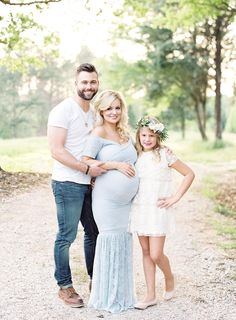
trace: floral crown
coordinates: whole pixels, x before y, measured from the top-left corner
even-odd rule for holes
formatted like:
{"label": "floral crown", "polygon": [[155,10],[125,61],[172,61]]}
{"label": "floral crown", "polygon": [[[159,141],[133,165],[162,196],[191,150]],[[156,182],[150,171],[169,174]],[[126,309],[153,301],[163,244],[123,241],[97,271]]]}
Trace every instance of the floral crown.
{"label": "floral crown", "polygon": [[152,118],[148,116],[143,116],[137,123],[136,128],[146,127],[153,131],[153,132],[158,134],[161,142],[166,140],[168,138],[168,134],[167,130],[163,124],[159,122],[154,118]]}

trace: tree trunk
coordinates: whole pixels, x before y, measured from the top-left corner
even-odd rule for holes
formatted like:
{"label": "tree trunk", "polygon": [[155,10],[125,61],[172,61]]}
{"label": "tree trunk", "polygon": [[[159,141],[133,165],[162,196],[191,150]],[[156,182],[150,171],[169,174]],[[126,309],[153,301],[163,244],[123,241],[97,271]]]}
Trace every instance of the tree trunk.
{"label": "tree trunk", "polygon": [[196,101],[195,102],[194,106],[197,117],[197,121],[200,134],[201,134],[202,140],[207,141],[208,139],[206,135],[205,129],[204,128],[204,124],[201,117],[200,112],[200,108],[199,103],[200,105],[199,101],[194,100]]}
{"label": "tree trunk", "polygon": [[204,89],[201,99],[202,110],[203,116],[203,126],[205,132],[206,130],[207,117],[206,106],[207,99],[206,97],[206,93],[208,84],[207,81],[207,77],[206,80],[203,90]]}
{"label": "tree trunk", "polygon": [[181,114],[181,128],[182,138],[184,141],[185,137],[185,113],[184,109],[182,109]]}
{"label": "tree trunk", "polygon": [[215,139],[218,140],[222,140],[222,135],[221,116],[221,74],[222,76],[221,68],[222,56],[221,58],[222,44],[221,46],[222,38],[222,17],[218,16],[216,20],[215,31],[214,35],[215,39],[216,50],[215,53]]}

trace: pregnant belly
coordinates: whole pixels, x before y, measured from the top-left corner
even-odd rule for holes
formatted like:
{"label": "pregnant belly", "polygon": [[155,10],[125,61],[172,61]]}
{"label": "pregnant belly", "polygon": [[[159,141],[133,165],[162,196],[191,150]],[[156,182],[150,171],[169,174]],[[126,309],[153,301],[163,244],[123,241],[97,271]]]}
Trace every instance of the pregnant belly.
{"label": "pregnant belly", "polygon": [[102,197],[116,201],[130,202],[137,192],[138,189],[139,179],[137,176],[131,178],[126,176],[117,170],[111,170],[101,176],[97,177],[96,180],[94,190],[94,194],[98,194]]}

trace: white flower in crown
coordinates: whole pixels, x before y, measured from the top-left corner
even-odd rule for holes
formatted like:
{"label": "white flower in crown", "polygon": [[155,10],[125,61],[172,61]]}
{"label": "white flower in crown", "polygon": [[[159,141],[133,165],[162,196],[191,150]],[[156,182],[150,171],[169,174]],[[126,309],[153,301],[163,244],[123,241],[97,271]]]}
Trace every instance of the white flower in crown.
{"label": "white flower in crown", "polygon": [[150,129],[155,132],[162,132],[164,129],[165,128],[163,124],[162,123],[158,123],[154,124],[155,123],[149,123],[148,125],[149,129]]}

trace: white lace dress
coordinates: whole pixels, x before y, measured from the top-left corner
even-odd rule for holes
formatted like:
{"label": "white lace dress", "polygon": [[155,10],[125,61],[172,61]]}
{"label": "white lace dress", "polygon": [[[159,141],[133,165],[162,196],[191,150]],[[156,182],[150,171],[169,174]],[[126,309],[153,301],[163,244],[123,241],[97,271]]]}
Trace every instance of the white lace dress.
{"label": "white lace dress", "polygon": [[156,236],[162,236],[174,231],[175,227],[175,222],[174,215],[171,208],[167,209],[157,207],[157,202],[158,198],[167,197],[172,194],[172,186],[171,169],[169,166],[177,160],[176,154],[169,155],[166,148],[161,148],[159,152],[160,156],[160,162],[153,151],[143,152],[139,157],[136,163],[136,167],[140,180],[138,192],[135,197],[132,203],[129,226],[129,232],[139,234],[137,235]]}

